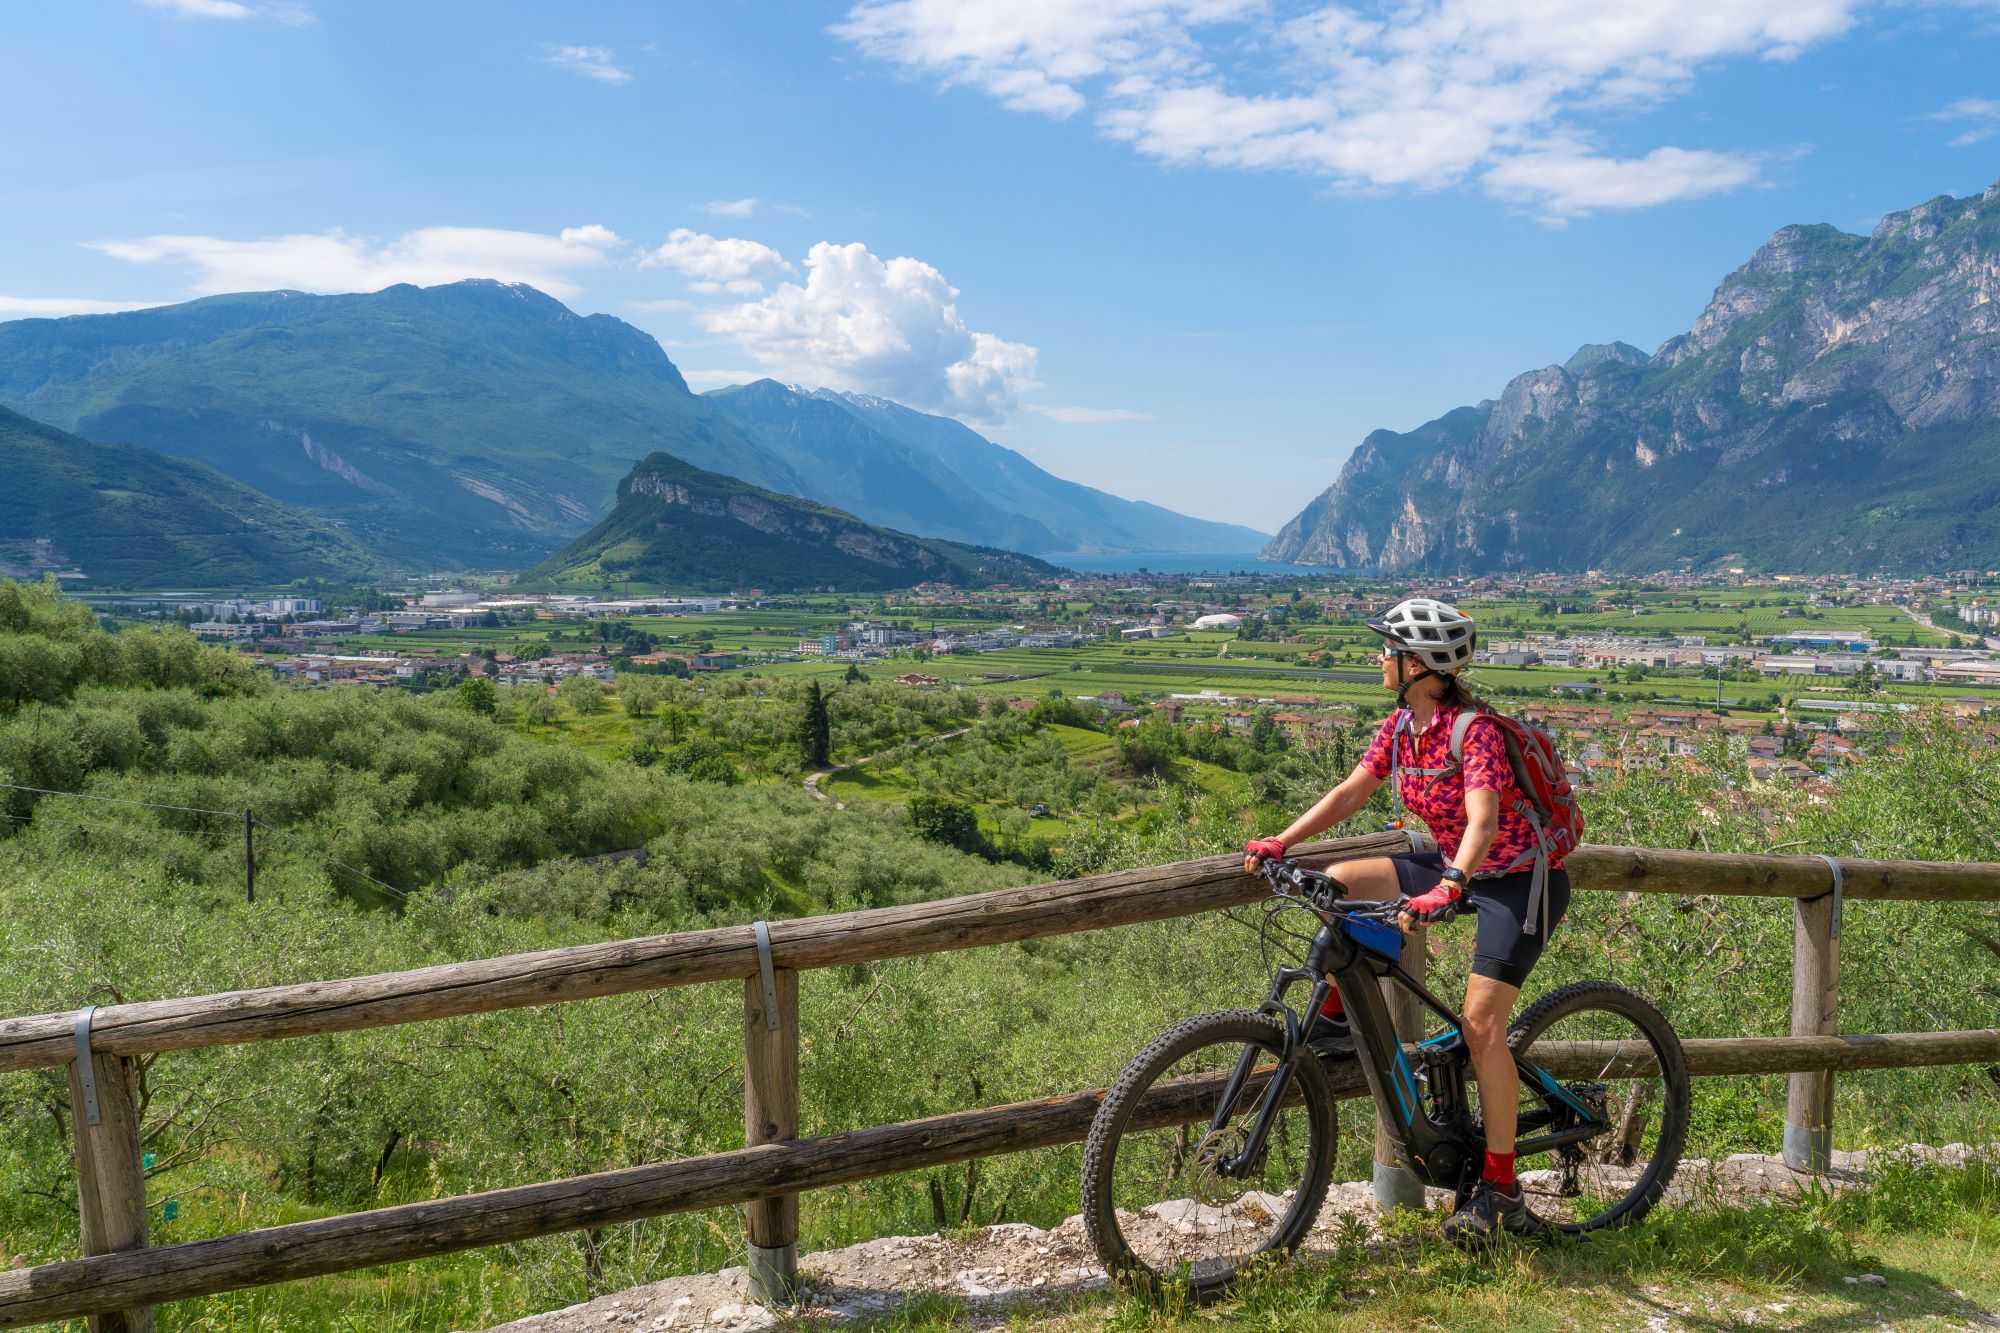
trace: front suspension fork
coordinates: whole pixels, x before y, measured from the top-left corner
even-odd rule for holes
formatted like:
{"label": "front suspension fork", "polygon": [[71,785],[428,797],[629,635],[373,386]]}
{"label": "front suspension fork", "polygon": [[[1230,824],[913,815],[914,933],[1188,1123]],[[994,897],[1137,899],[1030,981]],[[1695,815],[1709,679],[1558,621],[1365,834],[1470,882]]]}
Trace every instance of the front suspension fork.
{"label": "front suspension fork", "polygon": [[[1261,1158],[1263,1147],[1283,1103],[1293,1072],[1294,1056],[1305,1047],[1322,1008],[1334,988],[1332,982],[1301,969],[1283,969],[1264,1008],[1280,1015],[1286,1028],[1283,1055],[1266,1088],[1264,1097],[1241,1152],[1217,1162],[1218,1173],[1234,1179],[1247,1178]],[[1211,1135],[1221,1132],[1231,1119],[1252,1074],[1260,1048],[1251,1045],[1245,1049],[1225,1088],[1209,1127]],[[1294,981],[1313,977],[1314,986],[1303,1023],[1281,1001],[1283,993]]]}

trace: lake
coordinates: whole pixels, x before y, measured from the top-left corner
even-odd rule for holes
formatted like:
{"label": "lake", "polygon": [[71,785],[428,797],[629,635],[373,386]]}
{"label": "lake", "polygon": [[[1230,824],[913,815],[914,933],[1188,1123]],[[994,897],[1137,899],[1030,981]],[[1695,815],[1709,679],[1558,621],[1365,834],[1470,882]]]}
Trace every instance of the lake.
{"label": "lake", "polygon": [[1325,575],[1336,571],[1281,562],[1261,562],[1254,551],[1230,553],[1154,553],[1067,555],[1052,555],[1041,557],[1051,563],[1085,573],[1129,573],[1143,569],[1162,574],[1243,573],[1273,577],[1293,575]]}

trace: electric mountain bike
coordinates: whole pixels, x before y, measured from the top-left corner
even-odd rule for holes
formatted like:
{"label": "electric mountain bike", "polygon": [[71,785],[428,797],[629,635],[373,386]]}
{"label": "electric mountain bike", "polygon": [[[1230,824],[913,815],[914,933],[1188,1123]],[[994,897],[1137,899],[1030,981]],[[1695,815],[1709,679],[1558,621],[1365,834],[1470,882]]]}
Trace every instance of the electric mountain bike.
{"label": "electric mountain bike", "polygon": [[[1196,1295],[1226,1287],[1250,1264],[1296,1249],[1316,1220],[1335,1166],[1336,1099],[1368,1091],[1401,1164],[1423,1183],[1467,1200],[1483,1168],[1485,1141],[1462,1018],[1401,967],[1400,901],[1349,900],[1337,877],[1274,859],[1259,871],[1273,890],[1265,925],[1306,945],[1302,966],[1280,966],[1261,1009],[1206,1014],[1183,1021],[1154,1040],[1126,1068],[1097,1110],[1084,1153],[1082,1199],[1085,1228],[1107,1272],[1148,1286],[1178,1278]],[[1548,1232],[1575,1235],[1636,1221],[1657,1201],[1676,1169],[1686,1136],[1690,1093],[1682,1046],[1670,1025],[1649,999],[1608,981],[1586,981],[1563,987],[1529,1004],[1509,1026],[1509,1044],[1520,1078],[1516,1167],[1530,1209]],[[1324,1060],[1306,1048],[1326,998],[1337,983],[1356,1043],[1356,1057]],[[1412,993],[1443,1027],[1411,1045],[1399,1039],[1381,980]],[[1276,924],[1296,910],[1317,919],[1311,936]],[[1286,1003],[1289,991],[1311,987],[1302,1010]]]}

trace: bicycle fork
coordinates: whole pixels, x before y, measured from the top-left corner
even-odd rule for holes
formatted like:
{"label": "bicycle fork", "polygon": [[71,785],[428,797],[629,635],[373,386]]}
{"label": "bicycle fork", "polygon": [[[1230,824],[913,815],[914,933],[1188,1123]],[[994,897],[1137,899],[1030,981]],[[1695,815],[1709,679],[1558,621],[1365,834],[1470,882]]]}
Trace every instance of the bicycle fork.
{"label": "bicycle fork", "polygon": [[[1246,1179],[1254,1170],[1294,1074],[1294,1055],[1304,1047],[1334,986],[1309,968],[1281,968],[1262,1010],[1280,1017],[1285,1026],[1284,1055],[1267,1084],[1261,1105],[1241,1151],[1215,1163],[1218,1173],[1233,1179]],[[1260,1047],[1247,1046],[1223,1091],[1209,1126],[1210,1136],[1224,1131],[1253,1075]],[[1295,982],[1312,980],[1313,988],[1304,1021],[1282,1001],[1283,994]]]}

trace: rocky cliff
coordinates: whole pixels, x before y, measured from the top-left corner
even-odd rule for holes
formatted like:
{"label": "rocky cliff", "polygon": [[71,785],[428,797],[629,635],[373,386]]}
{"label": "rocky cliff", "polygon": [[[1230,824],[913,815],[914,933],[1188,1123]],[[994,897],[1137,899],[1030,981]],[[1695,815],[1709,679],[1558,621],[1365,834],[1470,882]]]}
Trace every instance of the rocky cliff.
{"label": "rocky cliff", "polygon": [[1512,569],[1645,571],[1726,565],[1807,571],[1987,567],[2000,562],[2000,184],[1975,197],[1936,199],[1884,218],[1866,238],[1821,225],[1784,227],[1721,284],[1695,325],[1649,355],[1622,343],[1586,346],[1566,363],[1518,375],[1495,400],[1456,410],[1408,433],[1374,431],[1350,457],[1337,479],[1266,546],[1264,558],[1380,572],[1484,572]]}

